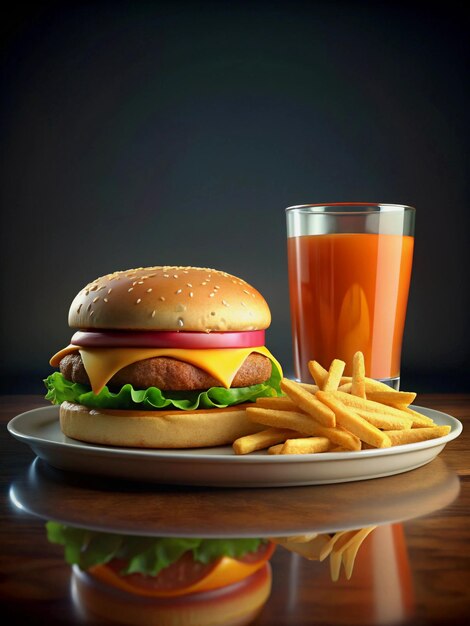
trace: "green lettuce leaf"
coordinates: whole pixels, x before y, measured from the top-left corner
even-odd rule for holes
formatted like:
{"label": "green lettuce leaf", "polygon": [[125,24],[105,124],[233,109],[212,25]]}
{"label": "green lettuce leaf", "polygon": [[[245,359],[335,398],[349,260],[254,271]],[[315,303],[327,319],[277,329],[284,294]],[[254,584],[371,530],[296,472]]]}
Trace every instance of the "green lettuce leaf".
{"label": "green lettuce leaf", "polygon": [[178,560],[186,552],[191,551],[196,561],[207,564],[223,556],[239,558],[250,552],[255,552],[265,540],[254,538],[232,539],[167,538],[160,538],[124,535],[100,532],[66,526],[49,520],[46,525],[47,535],[50,542],[64,546],[65,561],[72,565],[78,565],[83,571],[95,565],[107,563],[115,558],[127,560],[127,566],[122,570],[121,574],[139,573],[155,577],[159,572]]}
{"label": "green lettuce leaf", "polygon": [[127,410],[156,410],[170,407],[178,409],[187,410],[222,408],[246,402],[253,402],[260,397],[268,397],[282,395],[280,387],[281,373],[273,362],[271,378],[264,383],[246,387],[236,388],[213,387],[205,391],[163,391],[155,387],[150,387],[144,390],[135,390],[131,384],[123,385],[118,392],[111,392],[106,385],[98,395],[94,394],[89,386],[71,382],[64,378],[59,372],[55,372],[44,380],[47,391],[45,398],[55,404],[59,404],[65,401],[84,405],[88,407]]}

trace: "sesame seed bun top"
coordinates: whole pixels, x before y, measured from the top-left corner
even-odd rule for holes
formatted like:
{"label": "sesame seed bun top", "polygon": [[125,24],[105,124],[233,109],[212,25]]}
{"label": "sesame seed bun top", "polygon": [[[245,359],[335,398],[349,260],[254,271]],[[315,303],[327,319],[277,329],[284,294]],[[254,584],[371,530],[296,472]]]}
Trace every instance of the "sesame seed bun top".
{"label": "sesame seed bun top", "polygon": [[222,271],[205,268],[174,266],[158,266],[118,271],[96,279],[84,287],[73,300],[69,313],[69,326],[80,329],[195,331],[203,332],[220,331],[239,331],[262,330],[269,326],[271,319],[269,307],[259,292],[243,280]]}

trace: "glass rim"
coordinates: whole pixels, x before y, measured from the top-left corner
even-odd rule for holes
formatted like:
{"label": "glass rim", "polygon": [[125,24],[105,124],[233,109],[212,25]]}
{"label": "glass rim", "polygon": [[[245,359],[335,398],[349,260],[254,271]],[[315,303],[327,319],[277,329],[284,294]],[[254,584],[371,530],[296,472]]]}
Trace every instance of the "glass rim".
{"label": "glass rim", "polygon": [[[340,202],[336,203],[303,204],[290,206],[285,209],[286,213],[297,213],[327,215],[367,215],[381,213],[396,213],[413,212],[417,211],[414,207],[407,205],[387,203],[348,202],[347,202]],[[352,210],[347,210],[347,208],[352,208]],[[362,207],[362,210],[356,207]]]}

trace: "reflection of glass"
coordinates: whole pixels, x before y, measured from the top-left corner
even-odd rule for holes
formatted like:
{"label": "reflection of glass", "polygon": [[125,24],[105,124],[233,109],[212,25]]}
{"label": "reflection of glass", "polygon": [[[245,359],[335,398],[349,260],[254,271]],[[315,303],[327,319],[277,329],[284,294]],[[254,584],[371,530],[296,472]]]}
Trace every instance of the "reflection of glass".
{"label": "reflection of glass", "polygon": [[364,353],[367,376],[382,380],[398,388],[399,381],[401,348],[413,256],[414,208],[396,205],[362,204],[298,205],[287,209],[288,259],[295,374],[301,380],[307,383],[310,379],[307,364],[309,360],[316,360],[327,368],[335,357],[346,362],[346,375],[351,375],[352,357],[357,350]]}
{"label": "reflection of glass", "polygon": [[[312,592],[312,601],[315,605],[317,623],[330,623],[329,616],[320,614],[321,598],[333,593],[336,597],[334,623],[341,624],[386,626],[410,623],[414,612],[414,592],[404,532],[402,524],[395,524],[366,529],[357,532],[365,535],[359,545],[359,549],[356,556],[352,576],[348,577],[347,559],[342,562],[346,576],[338,576],[337,561],[330,556],[330,571],[322,567],[322,563],[312,563],[310,567],[297,557],[298,553],[303,551],[303,555],[318,562],[321,557],[321,549],[312,545],[312,556],[308,556],[309,548],[298,545],[293,556],[294,567],[290,577],[290,582],[295,580],[296,587],[304,587],[303,580],[307,580]],[[288,588],[288,596],[295,596],[296,589]],[[339,533],[338,542],[345,534]]]}

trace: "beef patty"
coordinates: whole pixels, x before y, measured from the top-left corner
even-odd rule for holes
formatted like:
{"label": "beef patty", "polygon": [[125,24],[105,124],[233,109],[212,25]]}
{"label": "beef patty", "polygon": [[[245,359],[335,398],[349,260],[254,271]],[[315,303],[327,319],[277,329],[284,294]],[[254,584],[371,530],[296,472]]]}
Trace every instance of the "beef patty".
{"label": "beef patty", "polygon": [[[118,388],[129,382],[135,389],[144,389],[153,386],[163,390],[203,390],[212,387],[220,387],[221,383],[205,371],[191,364],[168,357],[156,357],[136,362],[121,369],[108,382],[109,388]],[[257,353],[251,353],[244,362],[234,378],[231,387],[244,387],[264,382],[270,378],[272,369],[271,361],[266,357]],[[61,374],[68,380],[77,383],[89,385],[90,382],[79,353],[72,353],[62,359],[59,366]]]}

